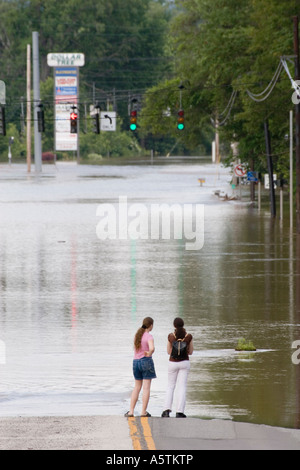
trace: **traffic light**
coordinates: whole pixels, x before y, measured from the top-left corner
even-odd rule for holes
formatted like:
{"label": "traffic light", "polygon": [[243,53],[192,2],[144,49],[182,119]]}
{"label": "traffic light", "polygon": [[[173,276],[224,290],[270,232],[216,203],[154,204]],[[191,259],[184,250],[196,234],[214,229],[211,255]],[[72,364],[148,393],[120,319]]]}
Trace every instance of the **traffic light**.
{"label": "traffic light", "polygon": [[74,110],[70,115],[70,130],[71,134],[77,134],[77,122],[78,116],[76,112]]}
{"label": "traffic light", "polygon": [[98,112],[92,116],[93,120],[93,132],[97,134],[100,134],[100,123],[99,114]]}
{"label": "traffic light", "polygon": [[6,136],[6,131],[5,114],[5,109],[2,105],[0,108],[0,135],[5,136]]}
{"label": "traffic light", "polygon": [[44,114],[43,105],[41,104],[39,104],[39,110],[37,111],[38,127],[38,131],[41,133],[45,131]]}
{"label": "traffic light", "polygon": [[181,131],[184,130],[185,126],[184,121],[184,110],[179,110],[178,113],[177,125],[177,129]]}
{"label": "traffic light", "polygon": [[131,111],[130,124],[130,130],[134,132],[135,130],[136,132],[137,126],[137,112],[138,111],[135,110]]}

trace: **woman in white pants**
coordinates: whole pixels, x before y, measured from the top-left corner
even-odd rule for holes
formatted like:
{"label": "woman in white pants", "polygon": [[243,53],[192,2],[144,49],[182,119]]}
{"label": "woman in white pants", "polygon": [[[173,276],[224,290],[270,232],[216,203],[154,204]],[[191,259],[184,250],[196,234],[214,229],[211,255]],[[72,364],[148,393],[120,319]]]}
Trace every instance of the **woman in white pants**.
{"label": "woman in white pants", "polygon": [[176,418],[183,418],[187,417],[184,413],[186,401],[186,389],[188,376],[190,369],[190,364],[189,357],[193,352],[193,338],[191,334],[188,334],[184,328],[184,321],[180,318],[175,318],[174,322],[175,332],[168,335],[167,351],[170,356],[168,366],[168,382],[165,406],[165,412],[164,410],[161,417],[169,417],[172,410],[173,399],[176,386],[178,398]]}

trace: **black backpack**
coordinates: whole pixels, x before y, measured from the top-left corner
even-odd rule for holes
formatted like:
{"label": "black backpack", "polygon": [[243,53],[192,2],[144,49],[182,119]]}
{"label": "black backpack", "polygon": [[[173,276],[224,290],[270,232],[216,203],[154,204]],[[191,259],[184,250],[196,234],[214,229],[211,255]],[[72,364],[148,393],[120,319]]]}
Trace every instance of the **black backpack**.
{"label": "black backpack", "polygon": [[175,340],[172,344],[172,346],[171,357],[176,360],[184,360],[188,359],[188,346],[185,340],[185,339],[187,335],[182,339],[175,339]]}

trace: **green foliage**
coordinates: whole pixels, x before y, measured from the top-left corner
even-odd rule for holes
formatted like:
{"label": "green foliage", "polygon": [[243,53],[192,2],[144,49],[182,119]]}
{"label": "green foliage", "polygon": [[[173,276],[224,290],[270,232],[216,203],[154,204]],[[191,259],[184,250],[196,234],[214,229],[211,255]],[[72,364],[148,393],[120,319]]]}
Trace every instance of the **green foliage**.
{"label": "green foliage", "polygon": [[[113,103],[123,123],[123,132],[127,134],[121,137],[120,132],[114,136],[100,136],[101,152],[120,155],[136,152],[139,147],[134,136],[129,137],[128,124],[128,91],[141,97],[144,89],[152,86],[159,81],[170,68],[166,47],[166,33],[170,14],[163,1],[151,0],[96,0],[67,0],[59,3],[55,0],[12,0],[0,2],[1,23],[0,28],[0,79],[6,82],[7,98],[6,115],[8,123],[12,123],[21,131],[20,119],[22,98],[25,106],[26,102],[26,45],[32,43],[32,31],[39,31],[41,95],[44,105],[46,129],[43,139],[43,151],[53,150],[54,107],[53,98],[53,69],[47,66],[47,53],[52,52],[80,52],[85,54],[86,64],[80,70],[80,116],[84,116],[85,108],[96,101],[106,110],[107,102]],[[83,143],[82,153],[93,153],[94,138],[88,129],[92,142],[89,149],[85,137],[81,139]]]}
{"label": "green foliage", "polygon": [[[187,123],[182,142],[192,148],[207,138],[213,139],[214,130],[210,121],[225,120],[225,124],[219,127],[221,147],[228,149],[231,142],[239,142],[240,160],[247,162],[254,161],[255,169],[266,170],[266,157],[264,127],[264,120],[269,120],[275,171],[285,176],[289,170],[288,143],[284,138],[289,129],[289,111],[293,106],[291,100],[292,94],[290,82],[285,72],[282,72],[280,79],[270,97],[261,103],[251,100],[246,91],[248,89],[255,93],[260,93],[267,87],[277,68],[281,55],[293,55],[293,31],[292,16],[299,14],[299,0],[243,0],[242,4],[234,0],[177,0],[177,13],[171,22],[170,47],[173,51],[176,67],[176,76],[171,83],[175,84],[184,83],[183,99]],[[147,95],[145,115],[160,113],[169,105],[174,106],[174,97],[176,93],[170,83],[164,94],[165,100],[156,96],[155,91],[163,92],[167,84],[162,82]],[[238,92],[230,112],[227,117],[227,106],[234,89]],[[151,126],[152,132],[158,132],[158,128]],[[292,76],[294,66],[290,64]],[[231,154],[229,161],[234,158]]]}
{"label": "green foliage", "polygon": [[237,351],[256,351],[256,349],[252,342],[253,341],[248,341],[244,338],[240,338],[242,339],[239,339],[235,349]]}
{"label": "green foliage", "polygon": [[[264,121],[268,118],[275,171],[285,178],[289,170],[288,143],[284,137],[289,131],[289,112],[292,107],[292,90],[287,74],[283,72],[270,97],[261,103],[251,100],[246,90],[256,93],[263,91],[272,79],[282,55],[293,55],[293,31],[292,16],[299,14],[299,0],[243,0],[242,4],[236,0],[176,0],[176,7],[165,0],[85,0],[66,0],[58,5],[56,0],[12,0],[0,2],[0,58],[1,78],[7,84],[7,122],[12,125],[21,151],[24,140],[20,118],[22,97],[25,106],[26,86],[26,47],[31,41],[33,31],[38,31],[40,36],[41,78],[41,94],[45,109],[46,132],[43,136],[43,151],[53,150],[53,82],[52,69],[47,66],[46,57],[49,52],[83,52],[87,62],[80,72],[80,100],[81,132],[88,132],[80,138],[82,155],[130,155],[140,151],[140,147],[155,148],[165,154],[176,146],[177,151],[204,149],[208,154],[215,132],[213,123],[219,122],[221,148],[226,155],[232,142],[239,142],[239,156],[243,162],[254,162],[255,170],[264,171],[266,167]],[[118,132],[114,134],[107,133],[96,136],[82,118],[87,107],[96,101],[105,109],[108,101],[117,110],[119,118]],[[129,132],[128,106],[133,96],[139,101],[138,132],[134,134]],[[185,111],[185,131],[178,133],[176,124],[180,101],[179,85],[183,85],[182,92],[182,106]],[[0,141],[0,153],[6,158],[7,138]],[[238,93],[228,112],[227,106],[234,90]],[[289,64],[292,74],[294,64]],[[234,157],[229,154],[228,163]]]}
{"label": "green foliage", "polygon": [[16,125],[12,123],[8,123],[6,131],[6,136],[0,139],[0,161],[4,162],[8,162],[8,156],[9,140],[11,136],[15,139],[11,145],[12,162],[18,162],[26,160],[26,139],[24,134],[20,134],[18,129]]}
{"label": "green foliage", "polygon": [[80,135],[80,142],[81,158],[91,160],[95,162],[105,157],[112,157],[135,156],[141,154],[141,149],[135,138],[128,133],[122,132],[120,130],[120,125],[116,132],[103,132],[98,135],[89,133]]}

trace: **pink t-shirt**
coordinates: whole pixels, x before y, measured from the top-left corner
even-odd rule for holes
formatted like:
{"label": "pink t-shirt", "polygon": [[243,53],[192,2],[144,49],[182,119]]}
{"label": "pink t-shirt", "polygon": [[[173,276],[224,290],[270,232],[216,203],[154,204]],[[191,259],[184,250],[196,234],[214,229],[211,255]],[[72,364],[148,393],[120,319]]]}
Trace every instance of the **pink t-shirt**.
{"label": "pink t-shirt", "polygon": [[140,359],[144,357],[145,357],[144,351],[149,351],[149,340],[153,340],[153,336],[150,333],[146,332],[145,332],[142,337],[141,344],[141,348],[137,351],[135,348],[134,353],[134,359]]}

